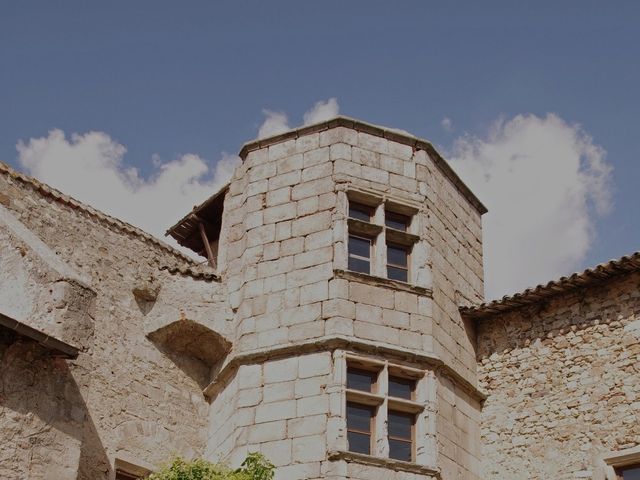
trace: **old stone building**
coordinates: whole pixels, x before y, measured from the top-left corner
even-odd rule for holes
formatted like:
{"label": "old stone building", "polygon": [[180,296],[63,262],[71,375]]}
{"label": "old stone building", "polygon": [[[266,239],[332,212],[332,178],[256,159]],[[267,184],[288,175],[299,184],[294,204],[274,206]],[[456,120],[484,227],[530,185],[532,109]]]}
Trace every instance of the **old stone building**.
{"label": "old stone building", "polygon": [[629,467],[637,461],[640,352],[638,255],[495,302],[483,304],[481,215],[487,211],[428,141],[342,117],[243,145],[240,164],[229,184],[168,229],[169,235],[207,260],[197,262],[134,227],[103,214],[0,163],[0,479],[120,479],[141,477],[175,454],[239,463],[249,451],[262,451],[277,467],[277,479],[387,480],[510,478],[636,478]]}

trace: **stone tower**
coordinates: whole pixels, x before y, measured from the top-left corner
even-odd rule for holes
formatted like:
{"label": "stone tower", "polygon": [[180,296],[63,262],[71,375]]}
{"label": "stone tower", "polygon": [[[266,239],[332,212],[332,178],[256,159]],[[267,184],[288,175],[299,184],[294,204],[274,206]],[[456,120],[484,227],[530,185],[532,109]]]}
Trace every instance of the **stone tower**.
{"label": "stone tower", "polygon": [[487,211],[430,144],[412,136],[342,117],[243,145],[240,155],[243,161],[226,188],[197,208],[169,231],[180,243],[208,256],[226,288],[233,317],[231,350],[213,368],[205,393],[210,400],[209,421],[205,457],[237,463],[250,451],[263,451],[278,467],[278,479],[479,479],[479,412],[483,398],[476,386],[475,333],[460,317],[459,305],[481,302],[483,294],[481,215]]}

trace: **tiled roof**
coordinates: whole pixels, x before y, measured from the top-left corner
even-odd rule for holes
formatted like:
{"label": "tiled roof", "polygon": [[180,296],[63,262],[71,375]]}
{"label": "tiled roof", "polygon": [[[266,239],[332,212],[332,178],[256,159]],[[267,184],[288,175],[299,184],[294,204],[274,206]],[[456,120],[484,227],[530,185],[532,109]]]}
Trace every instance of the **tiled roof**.
{"label": "tiled roof", "polygon": [[0,173],[29,186],[42,196],[56,201],[73,209],[80,210],[99,222],[111,229],[122,233],[132,235],[143,241],[154,245],[175,256],[177,261],[185,264],[160,267],[172,273],[177,273],[207,280],[218,278],[212,271],[206,271],[207,267],[200,265],[193,259],[176,249],[168,245],[155,237],[128,223],[106,214],[73,198],[46,184],[15,170],[5,163],[0,162]]}
{"label": "tiled roof", "polygon": [[460,311],[466,318],[482,318],[501,313],[531,304],[584,287],[600,284],[609,280],[630,272],[640,271],[640,250],[630,255],[606,262],[572,275],[527,289],[522,292],[507,296],[493,301],[470,307],[461,307]]}

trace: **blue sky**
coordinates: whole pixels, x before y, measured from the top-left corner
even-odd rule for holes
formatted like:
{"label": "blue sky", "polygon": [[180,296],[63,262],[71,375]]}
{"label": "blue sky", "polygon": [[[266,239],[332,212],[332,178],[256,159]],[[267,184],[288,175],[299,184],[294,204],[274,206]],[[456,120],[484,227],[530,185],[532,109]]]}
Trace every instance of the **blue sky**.
{"label": "blue sky", "polygon": [[[610,191],[613,202],[608,215],[592,215],[593,236],[585,253],[569,267],[584,267],[637,250],[640,237],[640,218],[636,213],[640,175],[640,93],[640,3],[636,2],[388,2],[370,1],[276,2],[134,1],[90,2],[4,1],[0,17],[0,159],[21,168],[16,142],[43,137],[54,127],[70,133],[104,132],[127,149],[123,164],[137,167],[143,177],[154,173],[153,155],[167,162],[190,152],[213,164],[223,152],[236,153],[244,141],[254,138],[264,119],[263,109],[287,112],[291,125],[301,124],[303,114],[317,101],[337,97],[342,114],[410,131],[454,154],[454,140],[462,138],[486,139],[494,122],[520,115],[556,115],[568,125],[580,124],[581,132],[606,152],[606,163],[612,167]],[[443,128],[443,118],[451,119],[452,129]]]}

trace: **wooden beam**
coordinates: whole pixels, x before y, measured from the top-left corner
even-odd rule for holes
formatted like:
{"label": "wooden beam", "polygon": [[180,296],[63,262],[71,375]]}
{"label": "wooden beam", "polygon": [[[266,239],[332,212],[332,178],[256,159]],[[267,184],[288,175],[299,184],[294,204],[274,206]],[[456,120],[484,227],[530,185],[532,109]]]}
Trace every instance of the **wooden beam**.
{"label": "wooden beam", "polygon": [[204,226],[202,222],[198,224],[202,240],[204,244],[207,255],[208,261],[211,267],[215,269],[216,267],[216,260],[214,259],[210,244],[208,240]]}

